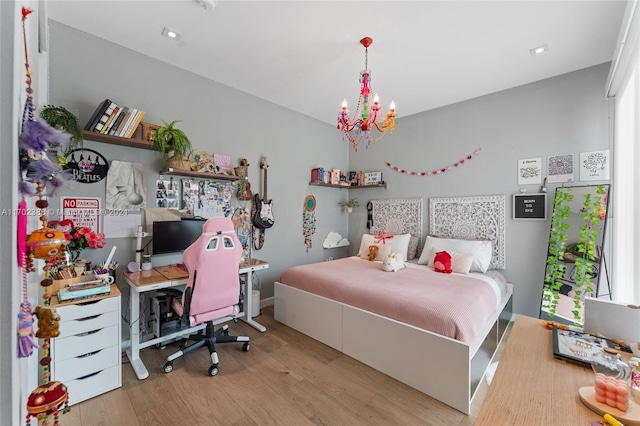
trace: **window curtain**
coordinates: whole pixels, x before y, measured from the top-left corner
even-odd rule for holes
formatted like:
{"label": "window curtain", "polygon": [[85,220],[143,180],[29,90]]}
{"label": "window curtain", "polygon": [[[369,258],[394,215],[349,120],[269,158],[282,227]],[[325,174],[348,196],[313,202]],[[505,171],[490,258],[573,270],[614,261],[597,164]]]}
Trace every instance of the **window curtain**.
{"label": "window curtain", "polygon": [[608,96],[615,98],[615,108],[613,155],[612,206],[612,260],[611,287],[613,300],[626,303],[640,304],[640,223],[637,218],[640,217],[640,154],[640,60],[638,35],[640,34],[640,13],[637,0],[629,3],[618,43],[618,47],[608,83]]}

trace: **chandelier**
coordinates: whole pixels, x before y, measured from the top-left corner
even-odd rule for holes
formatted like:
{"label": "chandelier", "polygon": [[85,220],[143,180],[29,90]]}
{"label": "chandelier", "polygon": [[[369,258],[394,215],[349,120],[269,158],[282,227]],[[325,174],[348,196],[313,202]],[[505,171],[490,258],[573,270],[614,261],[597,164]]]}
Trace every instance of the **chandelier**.
{"label": "chandelier", "polygon": [[[356,109],[353,117],[350,120],[345,98],[342,103],[342,108],[338,117],[337,129],[343,131],[343,137],[346,137],[351,143],[356,153],[358,146],[362,140],[366,143],[365,147],[380,140],[387,132],[395,130],[395,102],[391,102],[389,111],[383,121],[379,121],[383,114],[379,101],[379,97],[376,93],[373,100],[373,105],[370,105],[369,98],[371,91],[371,73],[368,67],[368,47],[372,44],[373,40],[369,37],[365,37],[359,41],[365,48],[365,68],[360,73],[360,92]],[[372,137],[371,132],[373,126],[378,132],[377,137]]]}

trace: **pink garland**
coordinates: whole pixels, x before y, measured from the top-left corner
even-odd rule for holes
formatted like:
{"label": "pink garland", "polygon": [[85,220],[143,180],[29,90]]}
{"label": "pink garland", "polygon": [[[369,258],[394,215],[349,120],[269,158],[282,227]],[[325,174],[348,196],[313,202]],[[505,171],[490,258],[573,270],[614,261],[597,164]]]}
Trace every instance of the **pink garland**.
{"label": "pink garland", "polygon": [[475,156],[479,155],[481,150],[480,148],[473,152],[473,155],[469,155],[462,159],[450,165],[444,167],[437,170],[425,172],[409,171],[395,166],[388,162],[385,162],[386,165],[392,169],[401,173],[410,175],[415,176],[430,176],[434,175],[441,174],[447,171],[465,164],[465,162],[471,160],[475,154]]}

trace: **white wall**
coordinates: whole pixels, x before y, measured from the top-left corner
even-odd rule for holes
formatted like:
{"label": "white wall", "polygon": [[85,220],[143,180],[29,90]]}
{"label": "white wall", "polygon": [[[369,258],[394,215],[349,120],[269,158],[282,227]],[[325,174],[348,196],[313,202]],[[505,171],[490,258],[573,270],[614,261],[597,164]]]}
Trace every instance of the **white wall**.
{"label": "white wall", "polygon": [[[567,185],[583,185],[601,182],[579,182],[578,163],[580,152],[611,149],[610,101],[605,100],[605,84],[610,64],[602,64],[597,66],[399,119],[397,130],[372,148],[350,155],[351,170],[381,171],[388,184],[388,190],[365,190],[369,198],[398,198],[421,197],[425,199],[425,214],[423,228],[428,233],[428,199],[432,197],[487,195],[507,195],[507,267],[504,275],[515,284],[514,309],[517,313],[538,317],[545,270],[550,221],[512,220],[511,195],[524,188],[528,193],[540,191],[540,185],[517,186],[517,163],[519,159],[542,157],[543,163],[552,155],[574,154],[575,182]],[[480,147],[482,152],[464,165],[439,175],[420,177],[399,173],[387,167],[384,162],[389,162],[406,170],[429,171],[441,169],[472,153]],[[358,214],[351,214],[349,236],[354,241],[366,228],[366,212],[362,203]],[[550,215],[556,184],[549,184],[548,189],[548,218]]]}

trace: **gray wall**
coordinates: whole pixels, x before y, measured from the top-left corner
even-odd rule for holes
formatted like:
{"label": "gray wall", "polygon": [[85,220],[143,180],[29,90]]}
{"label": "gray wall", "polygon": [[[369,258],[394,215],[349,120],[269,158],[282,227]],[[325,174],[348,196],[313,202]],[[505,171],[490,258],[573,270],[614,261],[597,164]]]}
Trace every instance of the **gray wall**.
{"label": "gray wall", "polygon": [[[388,185],[387,190],[367,189],[366,196],[373,198],[405,198],[422,197],[425,201],[424,231],[428,230],[428,199],[432,197],[487,195],[507,194],[507,267],[504,275],[515,284],[514,306],[515,312],[538,317],[544,276],[550,220],[512,220],[512,195],[522,188],[529,192],[539,192],[540,185],[517,186],[517,163],[519,159],[542,157],[544,165],[549,155],[574,154],[575,182],[566,185],[582,185],[601,182],[579,182],[578,161],[580,152],[610,149],[610,101],[605,100],[605,85],[609,64],[597,66],[400,119],[396,131],[368,150],[363,150],[350,157],[350,168],[357,170],[381,170]],[[399,173],[387,167],[385,161],[410,171],[429,171],[443,168],[472,153],[480,147],[481,153],[462,166],[439,175],[420,177]],[[353,240],[366,229],[366,211],[361,202],[358,214],[351,214],[349,236]],[[557,183],[548,187],[548,218]],[[397,111],[401,116],[401,104]]]}
{"label": "gray wall", "polygon": [[[334,250],[324,250],[321,243],[331,230],[347,235],[347,219],[337,202],[346,199],[346,191],[321,191],[311,188],[318,199],[316,214],[317,230],[313,240],[313,248],[307,252],[302,235],[302,212],[304,200],[309,190],[310,169],[319,166],[346,169],[348,162],[348,146],[341,141],[334,127],[175,67],[55,22],[51,22],[50,102],[79,112],[80,123],[84,126],[99,103],[108,98],[118,103],[147,111],[144,121],[157,124],[176,119],[182,120],[178,125],[189,137],[195,149],[229,154],[235,166],[243,156],[250,161],[249,177],[254,193],[262,186],[260,160],[265,154],[269,157],[268,180],[268,195],[274,202],[275,225],[266,231],[266,241],[262,250],[254,252],[254,257],[269,261],[271,268],[258,273],[257,278],[262,284],[261,299],[273,296],[273,283],[284,269],[292,265],[314,262],[336,255]],[[86,141],[84,146],[98,151],[110,161],[117,160],[141,163],[144,167],[148,206],[153,206],[155,180],[164,162],[156,152]],[[119,246],[114,257],[122,266],[134,259],[135,241],[131,239],[109,239],[103,250],[86,249],[82,256],[94,261],[104,260],[113,244]],[[105,180],[94,184],[75,183],[64,195],[99,196],[105,201]],[[156,265],[181,262],[180,256],[164,256],[152,259]],[[120,282],[121,290],[126,293],[128,289]],[[52,207],[56,209],[58,200],[52,200]]]}
{"label": "gray wall", "polygon": [[[366,201],[370,199],[423,197],[427,206],[429,197],[507,194],[507,276],[515,285],[515,312],[538,317],[550,221],[511,221],[511,194],[520,192],[517,183],[517,160],[528,158],[564,154],[574,154],[576,167],[580,152],[610,148],[609,102],[604,99],[604,86],[609,67],[605,64],[404,118],[399,104],[398,129],[368,150],[361,149],[356,153],[337,135],[334,127],[62,25],[51,23],[51,102],[78,110],[83,125],[100,101],[107,98],[148,111],[144,121],[158,123],[164,120],[183,119],[179,126],[186,131],[197,149],[229,153],[234,161],[246,156],[252,165],[249,175],[254,189],[260,185],[258,164],[262,155],[269,155],[269,197],[274,199],[276,224],[266,232],[266,246],[253,256],[270,261],[270,269],[259,274],[263,299],[273,295],[273,283],[286,267],[341,256],[343,251],[322,250],[322,241],[330,230],[349,236],[352,245],[345,252],[353,255],[359,247],[360,235],[366,231]],[[310,168],[319,167],[382,172],[389,188],[343,190],[308,186]],[[138,162],[144,165],[148,200],[153,199],[153,186],[162,161],[153,152],[88,142],[86,146],[97,150],[110,159]],[[311,191],[319,201],[316,213],[318,225],[313,248],[307,253],[303,244],[301,217],[304,198]],[[440,169],[479,149],[481,153],[463,166],[437,176],[417,177],[395,172],[385,166],[387,161],[409,170],[422,171]],[[107,241],[118,246],[117,259],[122,265],[133,259],[133,239]],[[90,185],[74,184],[73,194],[104,197],[105,186],[104,182]],[[348,192],[362,202],[352,215],[346,216],[337,203],[347,198]],[[87,257],[104,258],[107,253],[87,251]],[[556,185],[549,185],[549,212]],[[538,185],[523,187],[529,192],[538,192]],[[428,211],[424,218],[424,229],[428,231]],[[163,263],[180,261],[175,259],[162,259]]]}

